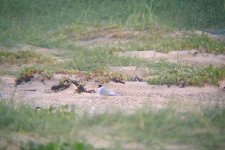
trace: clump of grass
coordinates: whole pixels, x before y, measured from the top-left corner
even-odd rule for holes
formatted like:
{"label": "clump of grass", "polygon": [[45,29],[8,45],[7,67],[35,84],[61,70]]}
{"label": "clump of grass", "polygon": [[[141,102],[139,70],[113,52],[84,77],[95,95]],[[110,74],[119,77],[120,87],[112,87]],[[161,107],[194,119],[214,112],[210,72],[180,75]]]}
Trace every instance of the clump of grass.
{"label": "clump of grass", "polygon": [[121,74],[117,73],[104,70],[97,70],[93,71],[88,74],[88,78],[94,80],[99,83],[103,83],[101,84],[111,81],[117,82],[124,83],[124,76]]}
{"label": "clump of grass", "polygon": [[217,85],[219,81],[225,78],[225,68],[216,68],[212,66],[204,67],[198,67],[182,65],[171,63],[161,62],[163,63],[158,63],[158,70],[154,73],[156,76],[148,80],[149,85],[150,84],[165,84],[172,85],[170,84],[185,85],[203,86],[208,84]]}
{"label": "clump of grass", "polygon": [[49,72],[35,68],[36,67],[28,67],[24,69],[23,69],[19,75],[18,76],[16,80],[16,85],[18,85],[22,83],[23,82],[27,82],[31,81],[32,77],[33,79],[35,74],[37,75],[41,75],[40,76],[39,80],[43,82],[44,80],[48,80],[52,78],[52,74],[53,73]]}
{"label": "clump of grass", "polygon": [[[0,101],[0,129],[2,138],[7,138],[8,140],[3,146],[6,148],[11,146],[13,144],[20,147],[37,148],[64,148],[64,146],[73,149],[78,146],[93,149],[93,147],[86,143],[90,137],[102,138],[108,141],[111,144],[105,149],[118,149],[118,147],[124,150],[123,146],[131,143],[135,143],[143,145],[145,147],[151,147],[167,149],[167,145],[184,146],[190,147],[193,149],[200,149],[204,150],[213,149],[223,149],[225,137],[224,132],[225,119],[224,118],[225,112],[224,108],[220,107],[205,108],[200,111],[185,111],[180,112],[169,107],[164,109],[157,110],[147,109],[149,108],[142,109],[129,115],[122,114],[119,112],[98,114],[94,116],[86,113],[78,114],[75,109],[67,112],[67,107],[59,109],[54,109],[54,108],[34,110],[31,108],[23,106],[15,107],[9,104],[6,104]],[[17,138],[15,142],[14,134],[24,135],[34,137],[29,141]],[[47,142],[43,142],[43,138]]]}
{"label": "clump of grass", "polygon": [[36,63],[48,63],[52,62],[52,59],[39,53],[33,51],[27,50],[25,51],[19,51],[15,52],[9,51],[0,51],[0,63],[6,63],[15,64],[19,64]]}

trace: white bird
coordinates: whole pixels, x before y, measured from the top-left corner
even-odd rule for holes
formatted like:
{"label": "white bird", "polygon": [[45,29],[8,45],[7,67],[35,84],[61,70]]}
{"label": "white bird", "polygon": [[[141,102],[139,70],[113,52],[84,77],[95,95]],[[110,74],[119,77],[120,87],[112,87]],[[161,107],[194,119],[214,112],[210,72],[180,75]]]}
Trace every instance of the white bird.
{"label": "white bird", "polygon": [[106,96],[115,96],[118,94],[116,92],[109,89],[105,86],[103,85],[98,85],[98,91],[99,95]]}

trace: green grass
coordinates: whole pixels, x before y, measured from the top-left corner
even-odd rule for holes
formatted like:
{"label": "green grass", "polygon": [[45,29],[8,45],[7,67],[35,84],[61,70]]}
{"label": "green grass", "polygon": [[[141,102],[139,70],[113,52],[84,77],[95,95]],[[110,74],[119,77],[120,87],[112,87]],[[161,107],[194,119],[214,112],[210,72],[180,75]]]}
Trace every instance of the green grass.
{"label": "green grass", "polygon": [[97,50],[85,50],[81,52],[77,52],[75,56],[73,58],[72,63],[70,62],[63,64],[66,65],[67,65],[73,69],[76,69],[82,71],[91,71],[100,69],[106,69],[110,66],[124,66],[135,65],[137,66],[143,63],[141,60],[137,59],[119,57],[115,55],[109,53],[105,51]]}
{"label": "green grass", "polygon": [[0,60],[1,66],[0,75],[11,75],[15,76],[19,74],[17,73],[20,72],[23,67],[35,66],[41,68],[42,68],[45,66],[50,66],[54,64],[53,62],[56,61],[49,55],[44,55],[40,53],[33,51],[29,50],[13,51],[5,50],[1,50],[0,53]]}
{"label": "green grass", "polygon": [[[17,44],[29,44],[42,47],[52,48],[64,62],[55,64],[47,64],[46,68],[57,71],[66,69],[70,70],[89,71],[105,69],[111,66],[127,66],[131,65],[140,66],[144,66],[145,62],[136,59],[126,58],[120,58],[112,54],[116,51],[139,50],[147,50],[152,49],[157,51],[166,52],[173,50],[188,49],[199,49],[207,52],[224,53],[225,41],[217,41],[202,35],[198,36],[194,35],[184,36],[178,38],[167,36],[172,32],[176,31],[178,27],[182,30],[189,29],[200,29],[213,28],[224,22],[224,8],[221,7],[225,4],[223,0],[209,1],[186,1],[172,0],[165,2],[161,0],[157,1],[151,0],[131,1],[127,0],[121,1],[98,0],[94,1],[88,0],[87,1],[73,0],[69,2],[65,2],[60,0],[53,1],[51,0],[47,2],[43,0],[38,1],[26,0],[19,1],[5,0],[0,0],[0,30],[1,34],[0,39],[0,45],[11,47],[17,47]],[[43,62],[44,57],[32,52],[24,51],[26,52],[1,52],[0,62],[19,63]],[[106,36],[114,31],[113,41],[88,44],[86,43],[88,40]],[[137,31],[142,34],[136,35],[132,31]],[[126,30],[131,31],[129,34],[125,34]]]}
{"label": "green grass", "polygon": [[148,38],[144,44],[138,44],[136,45],[141,47],[136,49],[139,50],[154,50],[162,52],[167,52],[177,50],[191,50],[196,49],[209,53],[224,53],[225,51],[225,46],[224,42],[220,42],[216,40],[210,38],[205,35],[199,35],[191,34],[185,35],[185,34],[181,36],[183,37],[172,37],[158,36]]}
{"label": "green grass", "polygon": [[[21,70],[17,77],[19,79],[26,79],[27,76],[30,76],[37,71],[41,71],[41,75],[44,77],[51,76],[52,73],[61,72],[70,72],[74,74],[85,71],[87,73],[83,74],[88,78],[97,72],[102,72],[97,75],[98,81],[103,82],[108,81],[115,77],[117,78],[126,79],[120,75],[119,76],[110,72],[109,67],[114,66],[134,66],[143,68],[147,67],[150,71],[148,74],[147,80],[149,84],[158,84],[179,85],[181,84],[198,86],[211,85],[218,85],[219,81],[225,78],[224,67],[217,68],[210,66],[203,67],[197,66],[190,66],[183,64],[176,63],[172,63],[167,61],[162,61],[156,62],[152,61],[148,61],[135,58],[125,57],[120,57],[104,49],[92,50],[85,48],[81,47],[78,47],[60,52],[58,56],[61,60],[65,60],[64,62],[60,62],[52,64],[43,65],[34,67],[29,67]],[[29,55],[24,55],[30,57],[22,57],[20,53],[20,57],[14,56],[18,53],[7,52],[4,58],[5,60],[6,58],[10,61],[13,60],[25,62],[24,59],[29,59],[25,61],[30,61],[33,63],[35,59]],[[1,73],[3,74],[10,73],[2,70]],[[45,58],[40,57],[42,61]],[[23,53],[27,54],[26,52]]]}
{"label": "green grass", "polygon": [[12,52],[14,51],[10,51],[4,50],[6,51],[0,51],[0,63],[5,63],[21,65],[22,64],[38,64],[51,63],[53,60],[49,57],[43,55],[43,54],[28,50],[22,51]]}
{"label": "green grass", "polygon": [[191,27],[199,29],[203,28],[218,27],[222,27],[224,23],[224,10],[225,12],[224,5],[224,0],[214,0],[216,1],[208,0],[197,0],[199,1],[191,0],[189,1],[185,0],[181,1],[177,0],[170,0],[166,1],[160,0],[159,1],[155,1],[155,7],[153,7],[153,12],[159,16],[160,21],[164,22],[173,26],[184,28],[189,28]]}
{"label": "green grass", "polygon": [[199,35],[192,34],[188,36],[183,35],[182,37],[167,37],[169,33],[165,33],[160,35],[157,35],[157,33],[153,33],[153,34],[149,32],[150,36],[146,35],[130,39],[114,39],[113,41],[105,43],[104,42],[100,43],[94,43],[90,46],[95,48],[96,49],[104,49],[110,52],[127,51],[136,51],[153,50],[161,52],[168,52],[178,50],[190,50],[197,49],[204,52],[211,53],[215,53],[220,54],[225,52],[225,42],[216,40],[208,37],[205,35]]}
{"label": "green grass", "polygon": [[209,85],[218,85],[220,80],[224,79],[225,77],[225,69],[224,67],[220,68],[216,68],[211,66],[203,67],[193,66],[189,66],[175,63],[165,62],[157,62],[159,63],[155,63],[149,64],[149,69],[153,70],[150,75],[151,78],[148,81],[149,84],[156,84],[181,85],[183,84],[187,86],[188,85],[200,86]]}
{"label": "green grass", "polygon": [[110,66],[130,66],[145,67],[149,68],[150,72],[148,74],[149,78],[148,83],[151,84],[158,84],[179,85],[181,84],[197,86],[212,85],[218,85],[219,81],[225,78],[225,67],[218,68],[211,66],[205,66],[207,67],[189,65],[176,63],[172,63],[167,61],[160,61],[158,62],[142,60],[137,58],[124,57],[120,57],[111,53],[104,49],[102,50],[90,50],[84,49],[81,51],[72,51],[73,54],[70,54],[71,50],[69,53],[72,60],[61,64],[57,64],[55,70],[61,70],[65,69],[68,70],[72,70],[85,71],[90,73],[99,70],[105,70],[107,71]]}
{"label": "green grass", "polygon": [[59,29],[63,28],[66,26],[76,25],[83,26],[110,26],[127,28],[144,30],[148,30],[154,28],[158,29],[167,26],[174,28],[202,29],[205,28],[221,28],[224,23],[225,18],[224,7],[224,0],[203,0],[195,1],[183,0],[185,1],[173,0],[166,1],[160,0],[156,1],[152,0],[135,0],[131,1],[127,0],[120,1],[120,0],[113,1],[107,0],[94,0],[96,1],[89,0],[85,1],[75,0],[68,1],[60,0],[51,0],[47,2],[43,0],[36,1],[30,0],[7,0],[1,0],[0,13],[0,30],[1,34],[0,41],[1,45],[12,46],[16,44],[35,42],[37,40],[41,40],[46,41],[42,38],[54,32]]}
{"label": "green grass", "polygon": [[95,79],[101,82],[106,82],[114,78],[127,79],[121,75],[112,73],[109,69],[109,67],[114,66],[134,66],[142,68],[149,68],[149,71],[147,75],[147,80],[149,84],[157,84],[180,85],[184,84],[187,86],[191,86],[218,85],[220,81],[225,78],[225,67],[218,68],[211,66],[205,66],[207,67],[200,66],[196,66],[179,63],[174,63],[166,61],[151,61],[143,60],[136,58],[124,57],[120,57],[109,52],[102,50],[90,50],[84,48],[78,49],[64,51],[60,59],[69,59],[68,61],[56,63],[51,65],[47,65],[38,67],[29,67],[22,70],[17,79],[24,79],[37,71],[41,71],[44,77],[49,76],[54,73],[60,72],[64,73],[77,74],[82,73],[84,77],[88,79],[98,77]]}
{"label": "green grass", "polygon": [[[101,114],[94,116],[83,113],[78,113],[75,108],[70,112],[65,111],[70,107],[64,107],[57,110],[52,108],[46,109],[36,110],[23,106],[15,108],[13,105],[0,102],[0,140],[5,139],[5,145],[1,145],[1,147],[5,146],[5,148],[15,145],[19,147],[30,147],[30,149],[35,149],[35,147],[43,147],[51,149],[56,149],[66,146],[76,150],[75,146],[86,147],[81,149],[93,149],[93,147],[87,144],[94,144],[86,140],[92,138],[106,141],[110,144],[105,149],[123,149],[123,146],[127,144],[138,144],[148,148],[166,149],[168,145],[183,146],[193,149],[201,149],[205,150],[210,149],[223,149],[225,137],[224,134],[225,122],[224,118],[225,112],[224,108],[216,108],[204,109],[200,111],[190,111],[179,112],[169,107],[165,109],[157,110],[153,110],[149,108],[145,108],[145,110],[141,110],[129,115],[114,112],[109,114],[107,113]],[[23,137],[28,137],[25,139],[31,139],[24,141]],[[17,137],[16,139],[12,137]]]}

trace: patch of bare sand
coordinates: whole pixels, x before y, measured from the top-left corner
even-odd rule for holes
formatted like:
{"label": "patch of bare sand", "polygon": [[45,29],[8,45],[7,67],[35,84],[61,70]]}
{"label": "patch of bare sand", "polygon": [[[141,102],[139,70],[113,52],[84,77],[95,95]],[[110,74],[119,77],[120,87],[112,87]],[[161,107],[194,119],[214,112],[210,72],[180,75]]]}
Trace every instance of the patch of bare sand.
{"label": "patch of bare sand", "polygon": [[145,79],[148,77],[149,73],[150,70],[147,68],[142,68],[134,66],[125,66],[121,67],[110,67],[110,70],[114,72],[116,72],[128,77],[129,78],[134,78],[135,76]]}
{"label": "patch of bare sand", "polygon": [[[57,84],[58,80],[54,79],[47,81],[44,83],[34,80],[34,81],[22,84],[15,87],[13,83],[14,78],[10,77],[1,77],[0,88],[0,94],[3,99],[8,99],[12,98],[16,101],[20,103],[29,105],[35,108],[36,107],[47,108],[52,106],[55,107],[59,107],[63,105],[71,105],[75,106],[79,110],[83,110],[87,111],[91,113],[112,112],[118,110],[124,112],[132,112],[139,108],[144,106],[148,106],[154,108],[162,108],[173,100],[173,102],[180,104],[181,101],[184,104],[193,104],[201,106],[211,106],[219,104],[224,106],[225,100],[225,92],[220,88],[212,86],[202,87],[189,87],[181,88],[176,86],[166,87],[168,86],[150,85],[144,82],[126,82],[125,84],[121,84],[112,82],[105,84],[110,88],[117,92],[118,92],[119,96],[109,97],[104,97],[100,96],[96,93],[83,93],[79,94],[75,92],[77,86],[71,86],[67,89],[63,91],[56,93],[51,90],[51,86]],[[94,88],[94,90],[97,90],[97,83],[91,83],[87,86]]]}
{"label": "patch of bare sand", "polygon": [[221,67],[225,65],[225,54],[215,55],[216,54],[202,53],[197,50],[190,50],[174,51],[167,53],[162,53],[151,50],[147,51],[133,51],[119,52],[118,55],[121,56],[132,57],[143,58],[149,60],[168,60],[174,62],[184,62],[190,64],[194,64],[204,66],[208,65],[212,65],[216,67]]}

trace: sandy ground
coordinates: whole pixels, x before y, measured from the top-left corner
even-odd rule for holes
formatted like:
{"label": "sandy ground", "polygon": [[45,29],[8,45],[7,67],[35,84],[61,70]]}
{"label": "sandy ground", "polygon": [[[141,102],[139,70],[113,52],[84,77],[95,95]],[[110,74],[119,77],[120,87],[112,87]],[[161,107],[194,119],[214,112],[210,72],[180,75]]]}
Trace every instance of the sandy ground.
{"label": "sandy ground", "polygon": [[[42,108],[55,107],[59,107],[65,105],[71,105],[80,110],[86,110],[89,112],[111,112],[116,109],[125,112],[132,112],[137,109],[143,107],[161,108],[170,103],[176,104],[183,108],[190,106],[188,105],[203,106],[212,106],[218,104],[224,106],[225,102],[225,92],[223,88],[225,87],[225,81],[221,81],[220,87],[211,86],[199,87],[186,87],[182,88],[178,86],[171,86],[149,85],[145,82],[127,82],[123,84],[111,82],[105,85],[117,92],[120,95],[112,97],[103,97],[98,95],[98,93],[83,93],[79,94],[75,92],[76,86],[72,85],[68,89],[56,93],[51,90],[52,85],[58,84],[60,76],[55,75],[54,78],[43,83],[38,80],[33,80],[30,82],[15,86],[15,78],[10,76],[0,76],[0,99],[7,100],[13,99],[20,103],[32,106],[34,108],[38,107]],[[212,65],[216,67],[221,67],[225,65],[225,54],[216,55],[214,54],[203,53],[197,50],[187,50],[175,51],[164,53],[157,52],[153,50],[147,51],[134,51],[118,52],[118,56],[135,57],[150,60],[166,60],[174,62],[191,64],[205,66]],[[129,39],[135,38],[141,34],[146,34],[136,31],[125,31],[123,32],[115,30],[104,30],[91,33],[86,37],[83,37],[79,43],[87,45],[91,45],[104,42],[111,42],[118,38],[125,42]],[[143,78],[147,75],[146,69],[138,68],[134,66],[132,67],[112,67],[109,69],[132,77],[137,76]],[[29,45],[24,46],[23,46],[10,49],[14,51],[25,49],[30,49],[45,54],[54,55],[55,60],[65,61],[58,58],[58,50],[53,50],[45,48],[41,48]],[[3,70],[7,69],[13,71],[18,71],[21,66],[8,66],[0,64],[0,69]],[[98,83],[91,81],[86,84],[86,89],[92,89],[97,91],[97,87]],[[184,34],[180,32],[168,34],[168,36],[181,36]],[[221,40],[225,36],[220,37],[216,36],[215,39]],[[5,47],[0,47],[0,49],[5,50]]]}
{"label": "sandy ground", "polygon": [[[43,108],[47,108],[52,106],[57,107],[65,105],[71,105],[80,110],[86,110],[92,113],[107,112],[111,112],[117,110],[124,112],[132,112],[139,108],[148,106],[154,108],[163,108],[166,104],[173,103],[179,105],[183,105],[182,107],[189,105],[212,106],[217,104],[225,106],[225,91],[223,91],[222,86],[224,86],[224,82],[221,82],[221,87],[208,86],[206,87],[187,87],[183,88],[176,86],[171,86],[149,85],[144,82],[126,82],[125,84],[110,82],[105,85],[118,93],[118,96],[106,97],[98,95],[98,93],[83,93],[79,94],[75,92],[76,86],[72,85],[67,89],[56,93],[51,90],[51,86],[58,84],[59,80],[56,77],[43,83],[37,80],[30,81],[30,82],[15,86],[15,78],[7,76],[0,78],[1,82],[0,87],[0,94],[1,98],[8,100],[12,98],[18,102],[24,104],[29,105],[34,108],[39,107]],[[98,83],[93,82],[89,82],[86,86],[87,89],[93,89],[97,91],[97,87]]]}

